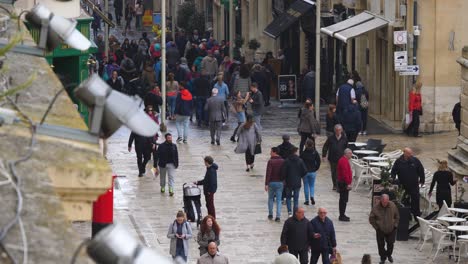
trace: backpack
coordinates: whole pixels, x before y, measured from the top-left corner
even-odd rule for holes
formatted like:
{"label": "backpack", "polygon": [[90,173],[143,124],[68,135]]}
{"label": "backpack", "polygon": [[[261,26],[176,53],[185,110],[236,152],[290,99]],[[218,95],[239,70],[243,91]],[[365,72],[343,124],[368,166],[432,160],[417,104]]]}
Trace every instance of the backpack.
{"label": "backpack", "polygon": [[360,105],[362,109],[367,109],[369,104],[369,103],[364,93],[364,91],[361,95]]}

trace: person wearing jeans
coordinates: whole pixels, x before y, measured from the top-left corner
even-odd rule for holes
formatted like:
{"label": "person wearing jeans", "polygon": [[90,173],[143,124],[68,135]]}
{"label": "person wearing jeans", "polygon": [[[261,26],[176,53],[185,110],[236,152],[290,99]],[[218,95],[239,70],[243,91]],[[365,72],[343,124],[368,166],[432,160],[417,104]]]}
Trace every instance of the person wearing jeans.
{"label": "person wearing jeans", "polygon": [[271,221],[273,218],[273,210],[274,198],[276,195],[276,202],[277,208],[275,221],[279,223],[281,216],[281,206],[283,187],[284,175],[280,172],[284,162],[283,158],[279,155],[279,151],[278,147],[272,147],[270,153],[271,157],[267,164],[265,180],[265,189],[268,193],[268,208],[269,212],[268,217]]}
{"label": "person wearing jeans", "polygon": [[252,114],[254,118],[255,122],[259,128],[260,129],[262,129],[261,122],[261,117],[264,111],[264,102],[262,93],[258,90],[258,86],[255,82],[251,84],[250,89],[250,97],[249,101],[251,105],[252,109]]}
{"label": "person wearing jeans", "polygon": [[298,151],[298,147],[293,147],[291,155],[285,160],[282,169],[282,174],[285,179],[286,197],[286,202],[288,211],[288,215],[291,216],[293,211],[291,207],[291,197],[293,197],[294,203],[294,210],[298,208],[299,190],[300,192],[302,178],[306,175],[307,171],[306,166],[301,158],[297,155]]}
{"label": "person wearing jeans", "polygon": [[169,192],[170,196],[174,196],[174,182],[175,172],[178,167],[178,153],[177,146],[172,143],[172,136],[169,132],[165,136],[165,142],[159,145],[156,157],[160,171],[160,179],[161,193],[165,193],[166,179],[166,174],[168,174],[169,186]]}
{"label": "person wearing jeans", "polygon": [[316,175],[316,171],[320,168],[321,162],[320,156],[315,147],[315,141],[310,139],[306,140],[306,147],[304,151],[300,157],[304,162],[306,166],[307,170],[307,174],[303,178],[304,185],[305,205],[309,205],[309,197],[311,202],[313,206],[315,204],[314,195],[314,190]]}
{"label": "person wearing jeans", "polygon": [[191,115],[192,111],[192,96],[190,92],[186,89],[182,83],[179,92],[177,96],[175,113],[177,114],[176,122],[176,126],[178,134],[177,142],[182,141],[182,129],[183,131],[183,142],[187,144],[187,138],[189,126],[189,119]]}

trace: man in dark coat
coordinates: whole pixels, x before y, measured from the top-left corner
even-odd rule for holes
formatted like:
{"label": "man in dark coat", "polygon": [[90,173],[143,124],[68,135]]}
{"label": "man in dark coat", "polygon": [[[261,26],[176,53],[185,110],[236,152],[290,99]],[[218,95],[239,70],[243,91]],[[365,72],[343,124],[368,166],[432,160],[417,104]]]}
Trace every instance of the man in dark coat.
{"label": "man in dark coat", "polygon": [[411,210],[416,221],[416,216],[421,216],[420,207],[420,201],[419,184],[424,184],[425,180],[425,173],[424,168],[420,160],[413,156],[413,151],[409,148],[407,146],[404,150],[403,155],[395,161],[391,171],[392,178],[395,178],[398,174],[398,179],[400,184],[408,195],[410,196],[411,202]]}
{"label": "man in dark coat", "polygon": [[264,101],[263,97],[262,92],[259,91],[257,83],[253,82],[250,87],[250,91],[251,91],[250,95],[250,99],[249,101],[252,107],[252,114],[254,118],[255,122],[258,127],[258,128],[262,129],[261,122],[261,118],[264,111]]}
{"label": "man in dark coat", "polygon": [[146,172],[146,168],[147,162],[151,159],[151,155],[152,151],[155,147],[156,142],[154,141],[154,137],[147,137],[141,136],[133,132],[131,132],[128,143],[128,151],[131,152],[132,148],[133,141],[135,141],[135,148],[139,173],[138,176],[143,177]]}
{"label": "man in dark coat", "polygon": [[291,254],[295,256],[299,259],[301,264],[308,264],[308,257],[309,239],[311,235],[310,223],[308,219],[304,217],[304,208],[300,207],[295,210],[294,216],[289,217],[284,223],[280,239],[281,245],[287,245]]}
{"label": "man in dark coat", "polygon": [[144,99],[145,108],[146,107],[150,105],[154,107],[153,108],[159,115],[160,111],[160,106],[162,106],[162,98],[159,86],[155,85],[152,90],[147,93]]}
{"label": "man in dark coat", "polygon": [[156,157],[158,164],[160,172],[160,179],[161,193],[165,193],[166,179],[166,174],[168,174],[169,184],[169,192],[170,196],[174,196],[174,184],[175,172],[178,167],[179,163],[178,153],[177,146],[172,143],[172,135],[168,132],[165,136],[165,142],[159,145]]}
{"label": "man in dark coat", "polygon": [[336,237],[333,223],[327,216],[327,210],[322,207],[318,209],[318,216],[311,220],[311,224],[310,228],[311,238],[311,257],[310,264],[316,264],[321,254],[323,263],[330,263],[329,258],[330,254],[336,254]]}
{"label": "man in dark coat", "polygon": [[115,15],[118,27],[119,26],[121,25],[122,9],[123,5],[122,0],[114,0],[114,5],[113,3]]}
{"label": "man in dark coat", "polygon": [[297,155],[298,150],[297,146],[292,148],[292,154],[284,162],[282,169],[283,178],[285,179],[286,197],[286,202],[289,216],[292,216],[291,203],[291,197],[293,197],[294,203],[294,209],[298,208],[299,195],[300,191],[302,178],[304,177],[307,172],[307,169],[302,159]]}
{"label": "man in dark coat", "polygon": [[337,124],[334,128],[334,135],[329,136],[326,141],[323,147],[322,152],[322,158],[324,161],[328,151],[328,160],[330,164],[331,173],[333,186],[333,190],[336,190],[336,182],[337,174],[336,176],[337,169],[336,171],[338,161],[343,155],[348,143],[348,139],[346,137],[343,133],[343,129],[341,125]]}
{"label": "man in dark coat", "polygon": [[351,104],[344,110],[340,116],[341,123],[343,127],[346,134],[346,136],[349,142],[355,142],[357,138],[358,134],[361,130],[362,124],[361,113],[357,105],[358,104]]}
{"label": "man in dark coat", "polygon": [[354,82],[351,78],[346,83],[340,86],[336,94],[336,112],[339,117],[348,107],[350,105],[356,101],[356,96],[354,88],[353,89]]}
{"label": "man in dark coat", "polygon": [[204,109],[206,102],[210,95],[210,90],[211,88],[209,79],[207,75],[202,75],[194,80],[193,81],[193,94],[196,99],[196,113],[197,123],[199,127],[203,124],[208,125],[208,120],[207,113]]}
{"label": "man in dark coat", "polygon": [[291,143],[290,142],[290,136],[285,134],[285,135],[282,136],[282,140],[283,140],[282,144],[278,145],[279,153],[280,156],[284,159],[288,158],[292,153],[292,150],[295,146]]}
{"label": "man in dark coat", "polygon": [[123,91],[123,87],[124,83],[123,78],[118,75],[118,71],[113,69],[111,78],[108,81],[107,79],[107,84],[114,90],[121,92]]}
{"label": "man in dark coat", "polygon": [[214,163],[213,157],[207,155],[204,159],[205,165],[207,169],[204,179],[196,182],[197,185],[203,185],[204,192],[208,214],[216,218],[215,208],[214,203],[214,195],[217,190],[217,173],[218,165]]}
{"label": "man in dark coat", "polygon": [[302,84],[303,97],[303,101],[307,100],[305,99],[309,99],[313,102],[315,102],[315,71],[311,70],[309,72],[305,74]]}

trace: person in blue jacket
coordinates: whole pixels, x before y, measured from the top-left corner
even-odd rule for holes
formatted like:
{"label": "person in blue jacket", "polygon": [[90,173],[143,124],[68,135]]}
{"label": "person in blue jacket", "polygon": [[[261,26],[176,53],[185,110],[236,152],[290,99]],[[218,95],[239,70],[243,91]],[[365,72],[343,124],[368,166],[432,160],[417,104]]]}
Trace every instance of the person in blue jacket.
{"label": "person in blue jacket", "polygon": [[204,192],[208,214],[215,218],[216,218],[215,208],[214,203],[214,195],[217,189],[217,172],[218,166],[215,162],[214,164],[214,160],[211,156],[207,156],[204,158],[204,162],[207,169],[204,179],[194,183],[198,185],[203,185]]}
{"label": "person in blue jacket", "polygon": [[310,225],[312,236],[310,241],[311,251],[311,257],[310,264],[316,264],[321,254],[323,264],[330,264],[330,255],[336,255],[336,245],[337,247],[335,231],[333,223],[327,216],[327,209],[322,207],[318,209],[318,216],[317,216],[311,220]]}

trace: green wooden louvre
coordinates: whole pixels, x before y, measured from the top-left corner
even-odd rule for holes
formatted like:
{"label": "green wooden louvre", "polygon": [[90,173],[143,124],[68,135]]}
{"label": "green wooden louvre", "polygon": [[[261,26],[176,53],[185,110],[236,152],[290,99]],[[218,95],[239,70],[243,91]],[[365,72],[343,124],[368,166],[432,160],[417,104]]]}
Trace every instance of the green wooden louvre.
{"label": "green wooden louvre", "polygon": [[[87,63],[90,55],[98,52],[96,44],[91,40],[91,46],[87,51],[82,51],[74,49],[65,44],[62,44],[52,51],[46,54],[45,58],[53,68],[54,72],[58,75],[61,80],[63,85],[67,88],[67,93],[73,101],[78,106],[78,110],[85,121],[88,125],[89,110],[85,105],[75,98],[73,92],[76,87],[89,76],[89,71]],[[76,18],[77,23],[76,28],[86,37],[90,40],[90,25],[93,20],[92,17]],[[34,29],[30,27],[27,22],[25,22],[33,38],[38,43],[40,36],[40,29]]]}

